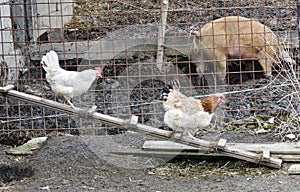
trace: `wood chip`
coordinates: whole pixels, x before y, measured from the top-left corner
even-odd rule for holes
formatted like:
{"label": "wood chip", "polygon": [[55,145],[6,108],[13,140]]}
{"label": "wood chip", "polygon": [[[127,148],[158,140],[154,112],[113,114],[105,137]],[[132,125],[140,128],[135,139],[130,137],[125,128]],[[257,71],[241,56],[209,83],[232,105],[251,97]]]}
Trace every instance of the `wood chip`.
{"label": "wood chip", "polygon": [[300,164],[294,164],[290,166],[288,170],[288,174],[300,174]]}
{"label": "wood chip", "polygon": [[263,159],[266,159],[264,160],[269,159],[270,159],[271,155],[270,151],[266,150],[263,150]]}
{"label": "wood chip", "polygon": [[6,151],[7,154],[16,155],[28,155],[33,154],[33,151],[39,149],[42,145],[48,138],[49,137],[38,137],[30,140],[24,144],[14,148],[10,149]]}

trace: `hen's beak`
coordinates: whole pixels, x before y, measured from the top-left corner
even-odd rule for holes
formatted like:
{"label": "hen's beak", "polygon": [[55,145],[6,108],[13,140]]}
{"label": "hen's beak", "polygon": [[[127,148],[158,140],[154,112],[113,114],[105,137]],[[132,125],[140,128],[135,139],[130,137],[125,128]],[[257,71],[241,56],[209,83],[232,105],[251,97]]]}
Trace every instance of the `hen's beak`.
{"label": "hen's beak", "polygon": [[98,74],[96,77],[97,81],[98,79],[103,77],[102,74]]}

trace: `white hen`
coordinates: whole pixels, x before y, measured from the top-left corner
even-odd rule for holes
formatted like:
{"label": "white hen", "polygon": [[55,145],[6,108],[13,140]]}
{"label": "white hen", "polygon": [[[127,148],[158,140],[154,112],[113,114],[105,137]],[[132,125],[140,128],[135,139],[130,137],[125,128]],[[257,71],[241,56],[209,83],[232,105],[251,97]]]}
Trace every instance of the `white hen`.
{"label": "white hen", "polygon": [[59,65],[58,55],[55,51],[51,51],[42,57],[41,63],[46,73],[46,78],[50,85],[51,85],[52,91],[64,97],[65,100],[69,103],[71,107],[75,108],[75,106],[71,103],[70,99],[71,99],[75,96],[79,96],[87,91],[95,80],[102,77],[102,70],[99,66],[94,69],[90,69],[79,72],[73,71],[69,71],[62,69]]}
{"label": "white hen", "polygon": [[200,100],[195,99],[191,97],[188,97],[179,92],[180,84],[177,79],[173,79],[171,83],[173,88],[165,87],[163,88],[162,92],[163,106],[165,111],[164,120],[165,123],[176,132],[183,132],[183,135],[193,138],[192,134],[189,131],[197,129],[202,129],[206,127],[210,124],[212,118],[218,107],[224,103],[225,103],[225,95],[221,93],[214,94],[213,96]]}

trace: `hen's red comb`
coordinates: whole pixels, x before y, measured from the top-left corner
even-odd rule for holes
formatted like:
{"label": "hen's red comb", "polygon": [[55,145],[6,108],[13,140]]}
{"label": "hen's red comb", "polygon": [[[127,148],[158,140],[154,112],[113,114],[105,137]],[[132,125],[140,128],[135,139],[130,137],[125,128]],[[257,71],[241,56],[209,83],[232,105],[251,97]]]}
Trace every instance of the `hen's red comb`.
{"label": "hen's red comb", "polygon": [[95,70],[98,70],[101,75],[103,71],[101,67],[95,67]]}

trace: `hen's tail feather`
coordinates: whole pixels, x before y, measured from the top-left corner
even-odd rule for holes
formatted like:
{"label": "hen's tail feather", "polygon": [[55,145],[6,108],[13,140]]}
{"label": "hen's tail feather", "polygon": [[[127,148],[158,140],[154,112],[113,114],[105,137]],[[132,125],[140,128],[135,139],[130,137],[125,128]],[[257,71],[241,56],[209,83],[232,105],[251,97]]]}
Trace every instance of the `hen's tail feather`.
{"label": "hen's tail feather", "polygon": [[170,91],[168,87],[163,87],[162,89],[162,93],[164,93],[168,94]]}
{"label": "hen's tail feather", "polygon": [[50,67],[56,67],[60,68],[59,63],[58,56],[56,52],[55,51],[51,51],[49,52],[45,55],[42,58],[42,59],[41,63],[45,71],[47,72],[47,68]]}
{"label": "hen's tail feather", "polygon": [[180,83],[178,79],[175,78],[171,80],[171,85],[168,87],[163,87],[162,89],[162,93],[160,97],[160,99],[163,99],[161,100],[166,101],[168,97],[169,92],[170,94],[170,89],[179,90],[180,88]]}
{"label": "hen's tail feather", "polygon": [[180,83],[178,79],[174,78],[171,80],[171,85],[174,90],[179,90],[180,88]]}

